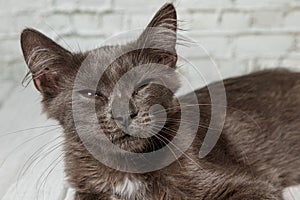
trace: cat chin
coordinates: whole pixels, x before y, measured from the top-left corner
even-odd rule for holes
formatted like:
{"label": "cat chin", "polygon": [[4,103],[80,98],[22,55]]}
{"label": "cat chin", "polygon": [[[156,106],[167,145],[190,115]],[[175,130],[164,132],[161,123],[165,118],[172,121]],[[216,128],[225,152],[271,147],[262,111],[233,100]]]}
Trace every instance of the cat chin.
{"label": "cat chin", "polygon": [[85,145],[88,150],[91,146],[93,151],[97,152],[97,154],[102,154],[103,152],[111,154],[123,154],[127,152],[131,152],[138,153],[142,153],[149,143],[146,138],[143,138],[135,137],[125,133],[123,133],[113,136],[109,136],[105,138],[101,137],[102,138],[94,138],[93,142],[91,140],[87,143]]}
{"label": "cat chin", "polygon": [[126,134],[125,136],[116,141],[111,142],[117,147],[115,148],[121,149],[128,152],[140,153],[143,152],[146,147],[146,139],[136,137],[129,135]]}

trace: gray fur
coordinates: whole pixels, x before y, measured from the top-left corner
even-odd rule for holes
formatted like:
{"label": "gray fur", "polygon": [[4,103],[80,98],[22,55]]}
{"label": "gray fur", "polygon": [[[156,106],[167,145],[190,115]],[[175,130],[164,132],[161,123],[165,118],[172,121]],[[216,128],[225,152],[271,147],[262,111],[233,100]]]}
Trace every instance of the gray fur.
{"label": "gray fur", "polygon": [[[89,53],[97,55],[90,65],[92,72],[88,72],[81,77],[82,88],[89,88],[96,84],[98,89],[103,96],[97,97],[96,110],[99,122],[90,119],[90,110],[85,109],[89,101],[80,97],[77,103],[82,106],[82,123],[80,127],[90,137],[96,137],[97,133],[90,131],[92,126],[99,126],[103,128],[106,136],[114,143],[124,149],[135,152],[150,152],[163,146],[176,135],[180,118],[180,109],[173,93],[161,85],[153,84],[147,85],[138,91],[138,95],[132,97],[133,104],[139,111],[135,122],[137,126],[146,126],[148,122],[147,111],[151,105],[156,104],[164,105],[167,110],[167,122],[157,137],[139,139],[127,138],[117,142],[114,138],[124,135],[123,131],[118,128],[115,121],[111,119],[108,102],[113,98],[112,89],[120,77],[134,66],[141,64],[160,63],[175,69],[177,57],[176,53],[169,53],[175,50],[176,36],[176,11],[172,4],[166,4],[155,16],[147,27],[163,27],[174,32],[162,32],[153,35],[146,31],[137,40],[126,45],[112,46],[106,46],[84,53],[72,53],[59,46],[45,36],[35,30],[29,29],[24,30],[21,36],[21,43],[25,59],[37,87],[43,95],[43,107],[48,116],[57,120],[64,129],[65,140],[64,144],[66,173],[69,183],[77,191],[75,200],[101,200],[110,199],[139,200],[166,199],[241,200],[281,200],[283,188],[300,183],[300,74],[282,70],[264,71],[224,81],[227,94],[228,105],[218,105],[226,106],[227,114],[224,128],[216,146],[205,158],[199,159],[199,150],[201,146],[210,122],[210,99],[207,87],[196,91],[199,103],[201,114],[197,135],[189,149],[179,158],[169,166],[157,171],[140,174],[126,173],[107,167],[94,158],[82,143],[76,132],[72,112],[72,92],[74,85],[74,80],[80,66]],[[101,65],[110,62],[111,56],[125,49],[130,52],[120,57],[111,64],[99,81],[97,75],[102,71]],[[170,74],[163,74],[164,80],[176,89],[180,86],[177,77]],[[146,43],[153,48],[164,48],[165,51],[147,49],[129,51],[138,47],[142,47]],[[122,192],[130,186],[134,187],[134,192],[126,195]],[[188,105],[190,100],[190,93],[180,98]],[[215,83],[211,85],[217,90],[222,84]],[[156,73],[164,73],[157,69]],[[191,114],[190,122],[194,122]],[[187,138],[189,129],[187,125]]]}

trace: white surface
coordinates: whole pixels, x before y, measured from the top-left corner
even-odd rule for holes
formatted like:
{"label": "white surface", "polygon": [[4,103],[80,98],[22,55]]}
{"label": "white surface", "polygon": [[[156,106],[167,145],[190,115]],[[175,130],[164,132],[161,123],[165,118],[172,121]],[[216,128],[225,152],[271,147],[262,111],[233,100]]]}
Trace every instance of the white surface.
{"label": "white surface", "polygon": [[38,93],[30,87],[25,89],[21,87],[14,87],[9,84],[5,85],[11,89],[7,90],[1,87],[1,91],[3,91],[7,94],[7,98],[1,98],[0,117],[0,145],[1,149],[0,160],[0,196],[4,200],[13,200],[22,199],[29,200],[40,199],[63,200],[67,193],[67,188],[64,179],[61,146],[61,129],[57,126],[55,122],[46,119],[41,113]]}

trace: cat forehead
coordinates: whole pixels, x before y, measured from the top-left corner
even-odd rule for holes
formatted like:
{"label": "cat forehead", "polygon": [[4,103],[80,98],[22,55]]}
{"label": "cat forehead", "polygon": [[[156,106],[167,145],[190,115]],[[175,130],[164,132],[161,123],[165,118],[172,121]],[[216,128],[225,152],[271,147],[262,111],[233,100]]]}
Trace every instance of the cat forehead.
{"label": "cat forehead", "polygon": [[130,55],[124,57],[124,56],[120,59],[121,56],[129,52],[128,48],[117,45],[119,46],[103,46],[88,52],[85,58],[80,65],[76,75],[76,79],[77,83],[81,84],[88,87],[95,87],[100,84],[103,88],[105,85],[106,89],[109,85],[114,85],[120,78],[123,74],[127,72],[132,65],[131,59],[129,59]]}
{"label": "cat forehead", "polygon": [[[153,62],[151,52],[149,54],[149,49],[138,49],[134,43],[128,43],[130,44],[120,45],[103,46],[88,52],[86,57],[82,63],[78,71],[80,82],[89,87],[95,87],[97,86],[108,89],[116,84],[122,77],[122,85],[126,86],[131,85],[135,85],[143,79],[150,79],[156,77],[160,77],[160,79],[166,79],[163,77],[171,73],[166,71],[165,67],[160,66]],[[126,74],[129,76],[124,76]],[[171,74],[172,78],[174,76]]]}
{"label": "cat forehead", "polygon": [[125,44],[121,45],[112,45],[102,46],[92,50],[87,53],[98,59],[114,61],[110,59],[115,59],[120,57],[124,55],[130,55],[129,53],[135,50],[134,46],[131,44]]}
{"label": "cat forehead", "polygon": [[[100,70],[101,74],[102,73],[104,69],[113,64],[117,66],[119,62],[124,63],[125,60],[129,62],[130,62],[130,58],[129,60],[130,54],[127,53],[131,51],[128,47],[124,46],[117,45],[115,46],[105,46],[86,52],[86,56],[81,65],[87,69],[91,70],[91,72]],[[124,59],[120,60],[121,56]]]}
{"label": "cat forehead", "polygon": [[116,74],[120,73],[125,70],[126,70],[124,65],[130,65],[132,62],[130,54],[127,53],[131,51],[121,46],[104,46],[88,52],[86,57],[81,64],[80,69],[82,71],[86,73],[91,73],[95,76],[104,75],[111,72],[111,73]]}

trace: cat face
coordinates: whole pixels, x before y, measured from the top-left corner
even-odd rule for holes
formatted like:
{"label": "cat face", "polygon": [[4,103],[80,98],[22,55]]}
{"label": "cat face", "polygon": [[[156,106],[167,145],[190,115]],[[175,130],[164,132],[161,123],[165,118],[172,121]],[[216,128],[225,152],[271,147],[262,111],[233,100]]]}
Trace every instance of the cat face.
{"label": "cat face", "polygon": [[[179,88],[179,81],[174,71],[177,59],[175,50],[176,38],[176,13],[173,5],[167,4],[158,11],[143,33],[134,41],[124,45],[105,46],[83,53],[73,53],[63,48],[36,30],[25,29],[21,36],[21,43],[24,56],[31,73],[34,84],[43,96],[44,111],[52,118],[57,119],[66,131],[76,136],[79,132],[83,133],[90,143],[95,143],[96,138],[106,137],[113,143],[125,150],[135,151],[144,151],[153,146],[153,142],[157,140],[157,145],[170,135],[163,136],[158,134],[166,122],[166,118],[174,112],[173,108],[176,104],[173,93]],[[166,112],[162,112],[165,108]]]}

